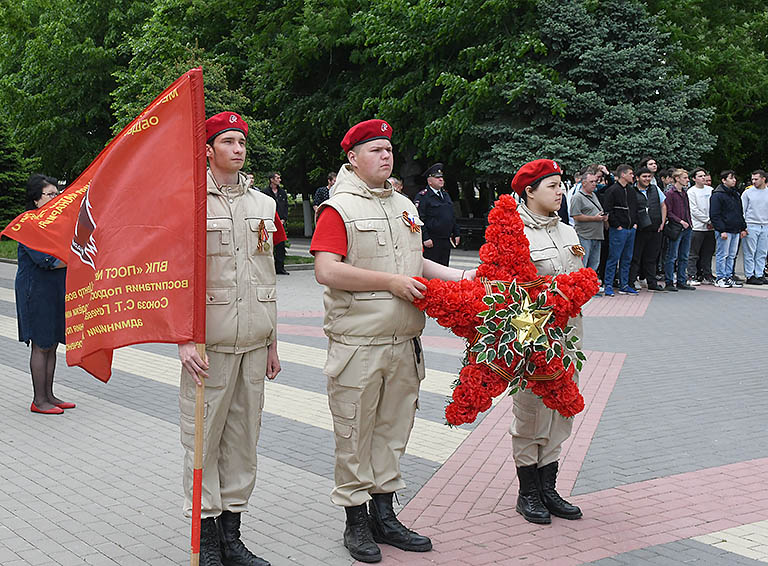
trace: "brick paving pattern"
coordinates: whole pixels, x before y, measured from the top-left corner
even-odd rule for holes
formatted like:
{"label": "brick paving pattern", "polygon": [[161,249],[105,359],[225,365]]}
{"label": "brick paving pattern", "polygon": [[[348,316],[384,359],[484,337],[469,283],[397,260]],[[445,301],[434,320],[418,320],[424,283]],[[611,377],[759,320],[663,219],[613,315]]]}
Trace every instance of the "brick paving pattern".
{"label": "brick paving pattern", "polygon": [[[583,310],[589,360],[580,379],[588,408],[577,417],[561,461],[560,491],[584,508],[584,519],[537,526],[525,522],[514,510],[516,482],[509,430],[512,400],[506,397],[474,425],[450,430],[441,417],[450,385],[461,364],[462,342],[430,321],[423,339],[428,370],[412,439],[402,465],[408,488],[399,494],[402,520],[434,538],[435,551],[418,555],[383,546],[384,564],[671,565],[751,565],[768,563],[768,437],[766,385],[765,318],[768,289],[699,287],[696,292],[594,298]],[[178,364],[174,345],[146,344],[117,351],[113,379],[105,385],[76,368],[66,368],[61,347],[56,382],[59,396],[78,403],[78,408],[59,417],[30,414],[29,349],[17,341],[13,291],[14,265],[0,263],[0,386],[5,391],[0,423],[0,565],[164,565],[188,563],[189,525],[181,513],[181,450],[178,425]],[[244,541],[276,565],[353,565],[341,542],[344,513],[329,502],[333,473],[333,443],[322,367],[326,342],[322,332],[321,291],[310,271],[302,270],[278,279],[280,353],[284,369],[276,382],[268,385],[259,451],[259,477],[243,527]],[[452,263],[462,269],[474,266],[477,253],[453,253]],[[306,242],[296,242],[289,253],[306,254]]]}

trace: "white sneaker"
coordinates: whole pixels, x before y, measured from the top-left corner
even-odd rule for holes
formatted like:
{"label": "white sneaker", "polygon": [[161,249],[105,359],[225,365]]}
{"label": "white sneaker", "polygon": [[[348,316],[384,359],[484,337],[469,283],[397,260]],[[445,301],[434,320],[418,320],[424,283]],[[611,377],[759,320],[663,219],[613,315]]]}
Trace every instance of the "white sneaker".
{"label": "white sneaker", "polygon": [[724,288],[729,288],[733,286],[729,279],[723,278],[718,278],[715,283],[716,288],[717,287]]}
{"label": "white sneaker", "polygon": [[701,284],[701,282],[696,279],[692,279],[688,280],[688,285],[695,286],[700,286]]}
{"label": "white sneaker", "polygon": [[728,282],[730,287],[737,288],[742,288],[743,284],[739,282],[738,282],[732,278],[728,278],[727,280]]}

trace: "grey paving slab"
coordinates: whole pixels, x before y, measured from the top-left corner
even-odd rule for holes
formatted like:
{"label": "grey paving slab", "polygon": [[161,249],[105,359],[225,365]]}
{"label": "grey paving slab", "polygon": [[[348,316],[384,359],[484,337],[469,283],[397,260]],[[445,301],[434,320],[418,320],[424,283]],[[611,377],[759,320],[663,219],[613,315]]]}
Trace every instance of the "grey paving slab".
{"label": "grey paving slab", "polygon": [[[0,337],[0,385],[4,392],[0,431],[0,566],[31,564],[184,564],[187,560],[188,522],[181,514],[181,447],[179,442],[177,388],[118,370],[107,386],[59,360],[56,383],[59,392],[76,400],[79,408],[60,417],[42,417],[29,413],[28,348],[16,341]],[[702,291],[655,296],[644,318],[585,318],[586,349],[628,353],[627,358],[589,449],[575,487],[578,494],[657,477],[768,456],[768,386],[765,347],[768,298]],[[329,431],[266,413],[259,445],[259,477],[243,527],[245,541],[276,565],[348,565],[352,562],[341,543],[343,512],[329,503],[333,464],[333,438]],[[757,562],[691,540],[630,552],[593,563],[602,566],[625,564],[700,564],[751,565]],[[280,311],[319,311],[321,290],[310,272],[296,272],[278,281]],[[440,464],[406,455],[401,462],[409,488],[399,495],[402,505],[438,470]],[[281,382],[307,391],[323,392],[326,383],[321,371],[287,362]],[[422,398],[422,418],[441,422],[445,399],[429,393]],[[458,357],[427,352],[428,368],[456,372]],[[289,336],[291,342],[321,348],[326,344],[323,337]],[[175,345],[152,344],[139,347],[155,354],[175,356]],[[1,264],[0,287],[13,288],[13,266]],[[52,446],[66,457],[41,465],[40,453]],[[320,318],[292,317],[284,322],[321,328]],[[15,316],[14,304],[0,299],[0,315]],[[426,333],[433,336],[450,335],[429,320]]]}
{"label": "grey paving slab", "polygon": [[765,563],[692,540],[683,540],[620,554],[612,557],[590,562],[588,566],[668,566],[674,564],[681,564],[699,566],[764,566]]}
{"label": "grey paving slab", "polygon": [[[0,564],[143,564],[184,563],[188,555],[188,522],[181,515],[180,463],[182,454],[177,425],[79,391],[81,406],[65,415],[43,418],[24,411],[0,412],[0,447],[4,462],[13,461],[13,466],[0,466]],[[251,511],[244,521],[243,536],[249,544],[270,551],[291,564],[302,563],[303,557],[329,554],[350,563],[339,541],[344,514],[328,500],[333,481],[262,455]],[[21,405],[27,394],[25,388],[15,387],[25,373],[0,364],[0,387],[9,392],[5,402]],[[53,508],[43,498],[58,491],[58,485],[69,485],[78,495]],[[334,540],[313,541],[302,536],[317,526],[320,520],[335,533]],[[61,465],[53,458],[50,466],[40,467],[40,453],[54,448],[59,453],[69,454],[68,465]],[[271,534],[259,535],[265,517],[271,517],[274,524],[284,525]],[[61,384],[61,393],[74,396],[77,392]],[[135,437],[139,442],[126,442]]]}
{"label": "grey paving slab", "polygon": [[700,290],[691,293],[655,294],[644,318],[585,318],[585,348],[627,353],[627,357],[586,456],[574,490],[578,495],[624,484],[768,456],[768,354],[766,350],[768,298]]}

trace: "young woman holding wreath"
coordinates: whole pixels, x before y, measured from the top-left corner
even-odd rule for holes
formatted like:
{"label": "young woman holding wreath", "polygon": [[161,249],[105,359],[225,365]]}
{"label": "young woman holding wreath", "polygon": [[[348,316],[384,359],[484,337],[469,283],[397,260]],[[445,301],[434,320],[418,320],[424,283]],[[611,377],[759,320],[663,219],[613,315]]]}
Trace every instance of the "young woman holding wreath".
{"label": "young woman holding wreath", "polygon": [[[527,520],[534,523],[549,524],[553,515],[567,519],[578,519],[582,517],[582,510],[561,498],[555,488],[561,444],[571,435],[573,419],[564,417],[556,411],[545,406],[540,397],[527,389],[515,393],[513,409],[514,419],[510,427],[513,443],[513,453],[520,485],[516,509]],[[560,208],[563,192],[561,188],[562,170],[557,162],[547,159],[540,159],[525,164],[517,172],[511,184],[512,189],[520,198],[518,209],[529,244],[530,256],[540,276],[554,276],[577,271],[583,267],[581,258],[584,254],[575,230],[570,226],[561,222],[557,212]],[[580,315],[571,319],[570,324],[576,328],[577,335],[582,336]],[[577,382],[578,376],[575,372],[572,379]]]}

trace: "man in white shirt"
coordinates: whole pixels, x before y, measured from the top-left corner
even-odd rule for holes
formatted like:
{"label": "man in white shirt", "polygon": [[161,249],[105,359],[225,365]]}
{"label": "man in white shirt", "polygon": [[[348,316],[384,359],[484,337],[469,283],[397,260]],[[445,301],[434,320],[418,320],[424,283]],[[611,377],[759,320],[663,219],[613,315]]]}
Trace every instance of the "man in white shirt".
{"label": "man in white shirt", "polygon": [[701,168],[696,168],[690,173],[695,184],[687,190],[687,195],[689,200],[692,222],[692,237],[687,270],[690,284],[697,285],[702,283],[714,284],[714,277],[712,273],[712,259],[715,249],[715,243],[714,230],[710,222],[709,212],[710,206],[710,199],[713,189],[706,184],[707,172]]}

